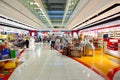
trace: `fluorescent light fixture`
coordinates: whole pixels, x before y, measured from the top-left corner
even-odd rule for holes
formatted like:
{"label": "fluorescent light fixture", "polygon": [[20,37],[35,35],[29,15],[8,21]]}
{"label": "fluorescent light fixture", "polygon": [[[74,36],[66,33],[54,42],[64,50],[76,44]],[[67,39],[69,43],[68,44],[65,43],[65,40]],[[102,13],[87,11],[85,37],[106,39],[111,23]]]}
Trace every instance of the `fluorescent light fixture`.
{"label": "fluorescent light fixture", "polygon": [[41,9],[39,8],[33,8],[36,9]]}
{"label": "fluorescent light fixture", "polygon": [[[33,14],[39,18],[39,20],[41,20],[41,21],[43,24],[47,24],[48,27],[50,25],[52,27],[52,25],[48,17],[47,17],[47,15],[46,15],[45,11],[41,9],[41,7],[38,0],[25,0],[25,1],[24,0],[20,0],[22,4],[24,4],[30,11],[33,12]],[[26,5],[26,4],[28,4]],[[47,20],[45,21],[45,20]],[[27,3],[26,3],[27,2]],[[28,5],[28,6],[27,6]],[[44,25],[45,26],[45,25]]]}
{"label": "fluorescent light fixture", "polygon": [[38,5],[36,6],[40,7],[38,3],[36,2],[30,2],[30,5]]}
{"label": "fluorescent light fixture", "polygon": [[30,2],[30,5],[33,5],[34,3],[35,2]]}
{"label": "fluorescent light fixture", "polygon": [[40,7],[38,3],[37,2],[33,3],[35,4],[39,7]]}

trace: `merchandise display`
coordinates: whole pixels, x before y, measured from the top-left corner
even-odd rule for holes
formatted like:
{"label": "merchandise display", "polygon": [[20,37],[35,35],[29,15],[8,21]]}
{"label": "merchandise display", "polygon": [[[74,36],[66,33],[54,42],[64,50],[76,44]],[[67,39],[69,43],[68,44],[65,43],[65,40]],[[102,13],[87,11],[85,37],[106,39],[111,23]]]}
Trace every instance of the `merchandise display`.
{"label": "merchandise display", "polygon": [[[109,27],[99,28],[93,28],[95,29],[90,28],[89,30],[85,30],[80,32],[81,33],[88,36],[91,36],[92,39],[93,37],[92,41],[93,39],[93,43],[94,45],[96,50],[98,50],[98,49],[103,51],[105,53],[111,55],[115,57],[120,58],[120,54],[119,49],[120,51],[119,47],[120,49],[119,44],[120,39],[119,41],[120,38],[119,37],[120,35],[119,26],[117,26],[117,30],[115,26],[110,27],[108,26]],[[88,37],[89,41],[90,39],[90,37]]]}
{"label": "merchandise display", "polygon": [[105,43],[104,48],[104,53],[106,53],[110,55],[114,56],[118,58],[120,58],[120,51],[119,53],[120,47],[119,48],[120,41],[119,43],[120,40],[116,38],[106,38],[108,39],[104,39],[104,45]]}
{"label": "merchandise display", "polygon": [[16,33],[6,32],[4,33],[3,31],[0,35],[0,79],[4,80],[8,80],[7,79],[13,71],[17,66],[18,62],[19,64],[17,57],[20,51],[20,50],[24,48],[24,43],[25,45],[24,40],[29,37],[25,37],[27,36],[23,34],[24,35],[20,35]]}
{"label": "merchandise display", "polygon": [[0,79],[5,80],[9,79],[8,78],[14,70],[18,65],[19,64],[17,55],[18,55],[19,52],[20,54],[21,50],[19,51],[18,52],[18,53],[16,51],[17,50],[12,50],[4,49],[6,50],[2,51],[0,63]]}

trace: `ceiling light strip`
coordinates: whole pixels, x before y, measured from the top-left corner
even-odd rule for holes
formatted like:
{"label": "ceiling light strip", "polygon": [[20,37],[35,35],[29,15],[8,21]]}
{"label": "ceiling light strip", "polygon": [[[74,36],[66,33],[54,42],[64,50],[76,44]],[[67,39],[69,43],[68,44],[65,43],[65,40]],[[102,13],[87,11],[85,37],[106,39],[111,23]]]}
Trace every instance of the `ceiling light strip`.
{"label": "ceiling light strip", "polygon": [[109,11],[119,6],[120,6],[120,4],[119,3],[115,3],[117,4],[114,4],[106,9],[102,11],[96,15],[95,15],[81,23],[72,28],[73,29],[87,22],[88,21],[93,19]]}

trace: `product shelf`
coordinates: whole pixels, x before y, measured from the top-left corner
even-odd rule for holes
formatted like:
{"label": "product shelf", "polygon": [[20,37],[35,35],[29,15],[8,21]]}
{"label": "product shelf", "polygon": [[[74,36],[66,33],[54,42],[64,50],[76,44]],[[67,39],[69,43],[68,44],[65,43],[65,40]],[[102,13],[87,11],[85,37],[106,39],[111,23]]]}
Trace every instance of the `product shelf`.
{"label": "product shelf", "polygon": [[6,59],[0,60],[0,62],[9,61],[13,61],[17,58],[8,58],[10,59]]}

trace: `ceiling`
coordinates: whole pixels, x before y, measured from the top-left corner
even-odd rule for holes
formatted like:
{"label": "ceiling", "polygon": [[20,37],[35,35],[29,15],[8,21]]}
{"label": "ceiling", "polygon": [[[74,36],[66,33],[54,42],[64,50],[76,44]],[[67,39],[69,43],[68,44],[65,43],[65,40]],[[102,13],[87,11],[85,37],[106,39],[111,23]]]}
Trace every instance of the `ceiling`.
{"label": "ceiling", "polygon": [[[79,0],[19,0],[22,4],[30,10],[37,18],[41,20],[43,24],[44,24],[49,28],[65,28],[66,26],[66,24],[75,8]],[[44,7],[41,7],[42,6]]]}
{"label": "ceiling", "polygon": [[77,4],[79,0],[42,0],[43,5],[47,13],[54,28],[62,28],[66,27],[66,24],[69,19]]}
{"label": "ceiling", "polygon": [[[95,17],[94,19],[88,20],[90,18],[96,15],[102,11],[103,11],[113,5],[117,3],[120,3],[120,0],[0,0],[0,15],[6,16],[10,18],[20,22],[26,24],[39,30],[51,30],[55,29],[62,30],[69,30],[73,29],[77,25],[82,23],[84,24],[80,25],[76,28],[74,29],[77,29],[84,26],[94,22],[95,21],[103,18],[120,11],[120,7],[119,6],[115,8],[110,10],[110,11],[104,13],[99,16]],[[89,21],[86,21],[87,20]]]}
{"label": "ceiling", "polygon": [[[50,21],[51,21],[54,26],[54,28],[56,28],[60,27],[63,19],[65,9],[67,1],[66,3],[66,0],[42,0],[43,5],[50,19]],[[60,24],[58,25],[54,25],[55,24]]]}

